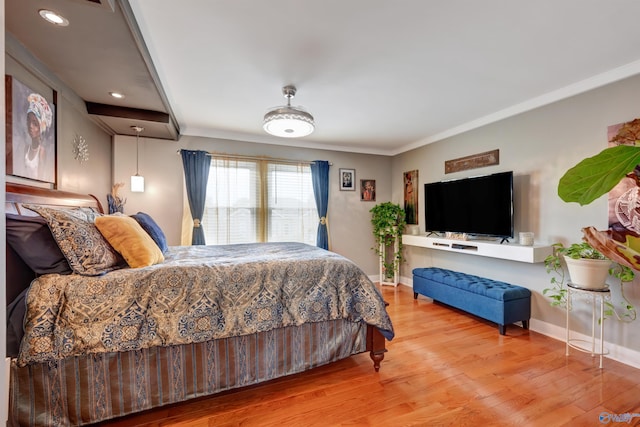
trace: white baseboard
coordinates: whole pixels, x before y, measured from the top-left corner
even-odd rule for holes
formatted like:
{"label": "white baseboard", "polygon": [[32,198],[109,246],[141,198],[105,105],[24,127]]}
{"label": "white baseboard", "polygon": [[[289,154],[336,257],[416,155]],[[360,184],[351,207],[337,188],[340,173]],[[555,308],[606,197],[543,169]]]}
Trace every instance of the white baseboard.
{"label": "white baseboard", "polygon": [[[605,357],[633,367],[640,369],[640,352],[608,342],[605,340],[604,346],[610,352]],[[564,342],[566,338],[566,331],[565,327],[556,325],[540,320],[531,318],[530,321],[530,329],[534,331],[558,340]],[[413,280],[409,277],[400,277],[400,284],[409,287],[413,288]],[[571,331],[571,337],[574,338],[584,340],[588,342],[591,340],[591,337]]]}
{"label": "white baseboard", "polygon": [[[605,357],[633,367],[640,369],[640,352],[608,342],[605,339],[604,346],[609,352]],[[566,331],[565,327],[552,324],[536,319],[530,319],[530,329],[534,331],[558,340],[564,342],[566,339]],[[579,339],[590,342],[592,337],[572,331],[571,338]]]}
{"label": "white baseboard", "polygon": [[413,281],[412,277],[408,277],[400,276],[400,284],[413,288]]}

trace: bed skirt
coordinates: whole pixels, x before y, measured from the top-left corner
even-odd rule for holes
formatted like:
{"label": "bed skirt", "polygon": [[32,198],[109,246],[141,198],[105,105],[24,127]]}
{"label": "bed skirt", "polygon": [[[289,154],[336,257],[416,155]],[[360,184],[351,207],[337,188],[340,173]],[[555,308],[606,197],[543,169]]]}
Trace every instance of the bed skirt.
{"label": "bed skirt", "polygon": [[366,351],[367,341],[367,324],[342,320],[334,320],[289,327],[245,336],[216,340],[194,344],[155,348],[125,352],[97,354],[69,358],[54,362],[18,367],[14,359],[11,366],[10,425],[58,426],[63,425],[84,425],[130,414],[165,405],[257,383],[300,372]]}

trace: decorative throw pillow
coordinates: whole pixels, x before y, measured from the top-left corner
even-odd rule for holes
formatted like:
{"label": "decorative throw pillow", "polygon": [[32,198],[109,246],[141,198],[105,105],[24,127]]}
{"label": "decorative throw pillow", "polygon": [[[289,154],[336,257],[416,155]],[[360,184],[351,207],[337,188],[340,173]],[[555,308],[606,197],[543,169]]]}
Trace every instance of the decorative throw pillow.
{"label": "decorative throw pillow", "polygon": [[129,266],[133,268],[137,268],[144,267],[163,262],[164,257],[159,247],[145,230],[140,226],[136,220],[130,217],[122,215],[109,215],[96,218],[95,225],[102,234],[108,241],[123,257]]}
{"label": "decorative throw pillow", "polygon": [[162,230],[154,220],[148,214],[141,212],[136,213],[138,214],[131,215],[150,236],[158,246],[164,254],[168,249],[166,237]]}
{"label": "decorative throw pillow", "polygon": [[93,223],[93,219],[100,216],[90,209],[58,209],[45,207],[37,205],[22,205],[26,208],[34,211],[41,215],[47,222],[52,234],[60,249],[65,256],[70,266],[75,273],[92,276],[100,275],[121,267],[122,259],[104,238]]}
{"label": "decorative throw pillow", "polygon": [[6,234],[7,242],[25,263],[38,275],[52,273],[67,274],[71,274],[72,270],[70,266],[55,240],[44,218],[40,216],[28,216],[6,213]]}

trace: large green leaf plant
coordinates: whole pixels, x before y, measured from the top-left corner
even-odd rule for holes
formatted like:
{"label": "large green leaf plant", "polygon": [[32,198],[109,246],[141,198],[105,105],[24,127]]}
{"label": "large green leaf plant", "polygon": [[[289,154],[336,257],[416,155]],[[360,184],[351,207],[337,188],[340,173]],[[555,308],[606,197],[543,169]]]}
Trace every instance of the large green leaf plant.
{"label": "large green leaf plant", "polygon": [[[584,159],[570,169],[561,177],[558,187],[558,195],[566,202],[576,202],[582,205],[587,205],[610,191],[621,181],[626,178],[631,178],[640,187],[640,119],[636,119],[622,125],[618,132],[610,141],[618,145],[608,147],[594,156]],[[611,231],[599,231],[592,227],[586,227],[583,231],[585,240],[608,258],[620,264],[636,270],[640,270],[640,237],[629,233],[623,242],[613,239]]]}
{"label": "large green leaf plant", "polygon": [[608,147],[596,155],[583,160],[567,171],[559,181],[558,194],[564,202],[576,202],[582,205],[587,205],[610,191],[623,179],[628,176],[637,179],[636,168],[640,163],[640,141],[636,141],[634,146],[623,145]]}

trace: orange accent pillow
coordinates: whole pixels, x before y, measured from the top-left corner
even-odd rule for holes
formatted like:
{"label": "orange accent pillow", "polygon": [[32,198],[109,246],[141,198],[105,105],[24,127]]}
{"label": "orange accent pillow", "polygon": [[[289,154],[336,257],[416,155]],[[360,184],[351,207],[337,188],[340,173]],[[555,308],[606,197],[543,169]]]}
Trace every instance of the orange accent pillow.
{"label": "orange accent pillow", "polygon": [[145,267],[163,262],[165,258],[157,245],[149,235],[139,224],[136,220],[130,217],[122,215],[108,215],[95,218],[95,225],[103,236],[115,250],[121,254],[129,266],[133,268]]}

